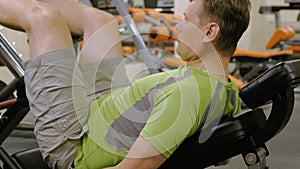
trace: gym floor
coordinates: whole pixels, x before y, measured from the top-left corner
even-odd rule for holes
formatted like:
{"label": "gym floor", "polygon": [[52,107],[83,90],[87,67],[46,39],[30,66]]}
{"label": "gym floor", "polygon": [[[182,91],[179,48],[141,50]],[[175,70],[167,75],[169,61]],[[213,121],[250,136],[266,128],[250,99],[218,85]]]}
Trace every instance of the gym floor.
{"label": "gym floor", "polygon": [[[283,131],[267,143],[268,149],[269,147],[270,154],[267,158],[267,163],[271,169],[299,169],[300,167],[300,122],[300,93],[295,93],[295,101],[294,112],[288,124]],[[37,147],[37,144],[34,138],[33,131],[21,129],[23,130],[18,129],[12,133],[10,137],[3,143],[3,146],[10,154],[22,150]],[[233,158],[229,164],[225,166],[214,167],[210,167],[207,169],[246,169],[247,167],[244,162],[241,156],[238,156]],[[29,116],[24,119],[24,124],[32,121],[32,117]],[[269,112],[269,108],[268,106],[264,108],[266,112]]]}

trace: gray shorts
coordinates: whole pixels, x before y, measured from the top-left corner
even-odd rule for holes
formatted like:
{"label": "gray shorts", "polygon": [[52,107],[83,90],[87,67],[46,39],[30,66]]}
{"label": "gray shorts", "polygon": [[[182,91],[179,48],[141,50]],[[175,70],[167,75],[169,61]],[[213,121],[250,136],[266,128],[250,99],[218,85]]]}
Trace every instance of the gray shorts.
{"label": "gray shorts", "polygon": [[75,156],[78,143],[84,134],[88,131],[87,122],[90,102],[113,89],[127,86],[128,84],[123,58],[119,57],[110,58],[84,65],[77,65],[75,53],[73,49],[60,49],[62,50],[53,51],[31,59],[24,64],[25,72],[26,93],[30,104],[30,110],[35,119],[35,134],[41,151],[44,158],[51,168],[70,169]]}

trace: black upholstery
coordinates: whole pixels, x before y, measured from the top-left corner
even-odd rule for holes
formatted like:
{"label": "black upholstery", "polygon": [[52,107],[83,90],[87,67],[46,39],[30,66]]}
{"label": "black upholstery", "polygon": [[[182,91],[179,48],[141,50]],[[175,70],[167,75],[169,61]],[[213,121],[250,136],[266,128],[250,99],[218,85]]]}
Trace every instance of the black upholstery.
{"label": "black upholstery", "polygon": [[22,169],[49,169],[49,168],[43,160],[40,150],[37,148],[35,149],[33,149],[27,150],[13,154],[12,157],[17,163],[20,166],[22,166]]}
{"label": "black upholstery", "polygon": [[194,169],[198,169],[207,167],[216,164],[221,161],[222,161],[239,154],[243,151],[249,150],[253,148],[252,146],[250,137],[253,132],[263,127],[266,121],[266,117],[262,109],[257,109],[232,119],[226,121],[221,123],[216,129],[210,128],[206,130],[215,130],[212,136],[205,142],[200,145],[198,141],[199,135],[202,131],[196,133],[184,141],[180,147],[176,151],[160,168],[161,169],[179,168],[180,162],[184,164],[185,168]]}
{"label": "black upholstery", "polygon": [[299,85],[300,79],[300,75],[299,60],[281,62],[262,74],[243,88],[240,92],[240,96],[243,101],[249,108],[253,108],[258,107],[264,104],[268,101],[272,99],[281,92],[286,90],[290,88],[293,88]]}

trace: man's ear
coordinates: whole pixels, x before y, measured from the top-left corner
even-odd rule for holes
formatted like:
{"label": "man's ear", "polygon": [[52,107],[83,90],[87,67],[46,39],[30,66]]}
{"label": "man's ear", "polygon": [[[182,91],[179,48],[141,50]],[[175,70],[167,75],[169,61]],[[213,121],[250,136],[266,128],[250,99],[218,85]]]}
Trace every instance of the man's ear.
{"label": "man's ear", "polygon": [[212,23],[208,23],[205,27],[204,35],[203,40],[204,43],[210,43],[214,41],[218,36],[220,32],[220,28],[218,24],[214,22],[210,22]]}

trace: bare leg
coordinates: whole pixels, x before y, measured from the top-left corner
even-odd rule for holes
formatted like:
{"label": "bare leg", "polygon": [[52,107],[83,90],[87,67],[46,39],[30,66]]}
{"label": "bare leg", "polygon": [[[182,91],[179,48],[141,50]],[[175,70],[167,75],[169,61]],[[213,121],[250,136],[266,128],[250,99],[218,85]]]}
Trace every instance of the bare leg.
{"label": "bare leg", "polygon": [[112,15],[108,13],[92,7],[87,6],[81,3],[70,0],[40,0],[52,5],[60,11],[63,17],[66,21],[72,33],[80,35],[84,35],[83,38],[83,42],[84,46],[80,61],[81,62],[89,62],[94,60],[98,60],[102,58],[121,56],[122,53],[121,50],[120,36],[118,30],[118,24]]}
{"label": "bare leg", "polygon": [[77,64],[70,31],[67,24],[59,11],[51,5],[46,3],[34,0],[0,0],[0,24],[15,29],[25,31],[28,36],[31,55],[31,59],[24,63],[25,74],[24,78],[27,97],[30,104],[30,110],[35,119],[35,135],[45,161],[53,168],[69,168],[74,160],[76,149],[80,139],[87,130],[86,124],[89,104],[87,98],[87,94],[81,72]]}
{"label": "bare leg", "polygon": [[72,40],[67,25],[60,15],[60,14],[56,9],[51,6],[41,2],[33,0],[16,0],[14,1],[0,0],[0,24],[17,30],[21,30],[27,33],[30,45],[30,49],[31,57],[35,57],[44,53],[64,48],[68,48],[72,47]]}
{"label": "bare leg", "polygon": [[[71,32],[79,35],[83,35],[83,47],[79,56],[78,59],[81,69],[89,98],[93,99],[94,97],[98,97],[98,94],[103,94],[103,91],[109,91],[109,89],[127,85],[126,73],[125,68],[123,63],[120,63],[122,54],[121,45],[121,41],[118,22],[112,15],[108,13],[72,0],[39,0],[51,5],[59,10],[61,14],[67,23]],[[107,75],[111,76],[111,83],[106,83],[98,79],[108,79]],[[108,65],[112,68],[107,71],[106,68]],[[108,61],[107,58],[111,58]]]}

